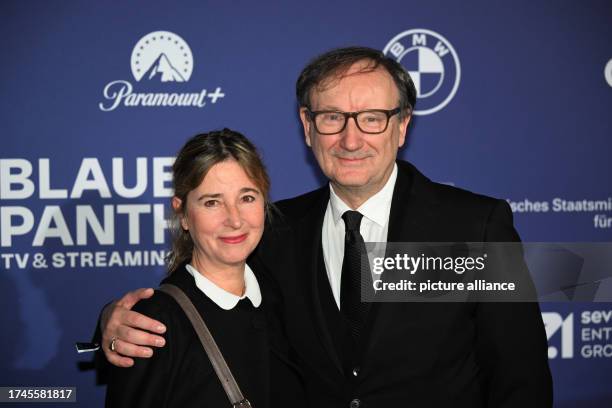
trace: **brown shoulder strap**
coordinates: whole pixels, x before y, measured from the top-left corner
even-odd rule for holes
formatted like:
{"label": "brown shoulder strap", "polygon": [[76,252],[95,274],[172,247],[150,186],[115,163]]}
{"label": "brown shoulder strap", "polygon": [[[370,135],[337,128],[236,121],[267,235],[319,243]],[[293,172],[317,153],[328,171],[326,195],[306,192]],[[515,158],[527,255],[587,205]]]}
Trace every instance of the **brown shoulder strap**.
{"label": "brown shoulder strap", "polygon": [[240,408],[250,408],[251,406],[249,402],[243,395],[219,349],[215,341],[201,316],[197,311],[193,304],[182,290],[176,286],[171,284],[164,284],[160,286],[159,290],[173,297],[177,302],[185,313],[192,324],[211,363],[233,407]]}

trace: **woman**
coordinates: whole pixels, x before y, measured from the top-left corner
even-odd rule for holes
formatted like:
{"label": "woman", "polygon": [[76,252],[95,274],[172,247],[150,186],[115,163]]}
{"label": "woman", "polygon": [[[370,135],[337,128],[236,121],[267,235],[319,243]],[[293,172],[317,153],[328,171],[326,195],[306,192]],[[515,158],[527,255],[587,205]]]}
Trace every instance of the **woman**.
{"label": "woman", "polygon": [[[221,131],[197,135],[188,141],[179,153],[173,166],[174,198],[173,247],[169,257],[169,276],[162,282],[176,285],[186,293],[206,323],[244,395],[257,408],[290,404],[294,406],[302,404],[301,386],[295,370],[287,358],[287,346],[274,313],[275,295],[262,273],[254,273],[246,263],[247,258],[255,248],[262,236],[268,204],[269,179],[254,146],[243,135],[225,128]],[[134,309],[166,324],[166,347],[156,351],[151,359],[138,359],[132,368],[112,367],[106,399],[106,407],[229,407],[230,403],[190,322],[175,300],[165,293],[156,291],[154,296],[137,304]]]}

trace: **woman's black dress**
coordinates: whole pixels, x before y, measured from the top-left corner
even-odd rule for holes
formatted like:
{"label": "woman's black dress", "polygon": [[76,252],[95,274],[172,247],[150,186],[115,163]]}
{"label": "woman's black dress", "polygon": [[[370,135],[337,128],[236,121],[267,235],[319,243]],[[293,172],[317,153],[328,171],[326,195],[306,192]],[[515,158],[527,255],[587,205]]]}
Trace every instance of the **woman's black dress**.
{"label": "woman's black dress", "polygon": [[[275,294],[260,274],[256,275],[262,292],[262,304],[256,309],[248,298],[241,299],[233,309],[224,310],[207,297],[195,284],[194,277],[182,266],[162,282],[176,285],[184,291],[204,319],[244,395],[255,408],[305,405],[302,388],[297,371],[288,358],[289,350],[273,310]],[[189,320],[174,299],[157,290],[151,298],[138,302],[133,309],[165,324],[167,328],[165,336],[166,344],[163,348],[155,348],[153,357],[146,359],[134,359],[135,363],[131,368],[113,367],[110,372],[106,400],[106,407],[227,407],[231,405]]]}

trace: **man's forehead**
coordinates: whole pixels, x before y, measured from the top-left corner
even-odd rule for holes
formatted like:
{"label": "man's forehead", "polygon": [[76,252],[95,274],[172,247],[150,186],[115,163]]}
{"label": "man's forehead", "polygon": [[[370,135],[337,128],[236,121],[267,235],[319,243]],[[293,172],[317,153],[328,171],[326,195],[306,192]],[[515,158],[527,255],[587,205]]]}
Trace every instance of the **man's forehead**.
{"label": "man's forehead", "polygon": [[[372,73],[381,73],[389,79],[391,78],[387,71],[382,66],[376,66],[375,62],[371,60],[362,60],[356,62],[350,66],[345,67],[341,67],[331,73],[320,81],[313,89],[317,92],[324,92],[329,89],[335,87],[341,81],[346,78],[357,77]],[[383,76],[381,76],[382,81]]]}
{"label": "man's forehead", "polygon": [[368,60],[364,60],[356,63],[346,68],[337,71],[321,81],[312,90],[311,97],[311,101],[317,100],[321,97],[330,97],[343,96],[356,91],[364,97],[366,95],[356,90],[366,88],[370,91],[374,88],[378,89],[378,94],[388,95],[394,98],[399,96],[396,86],[390,74],[382,66],[375,66],[373,62]]}

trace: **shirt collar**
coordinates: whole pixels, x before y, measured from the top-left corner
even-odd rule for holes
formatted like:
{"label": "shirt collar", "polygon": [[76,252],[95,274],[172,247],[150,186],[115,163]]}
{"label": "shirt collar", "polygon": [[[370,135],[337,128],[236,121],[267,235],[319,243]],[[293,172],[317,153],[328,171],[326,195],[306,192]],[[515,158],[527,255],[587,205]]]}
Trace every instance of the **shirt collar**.
{"label": "shirt collar", "polygon": [[187,263],[186,269],[194,278],[196,286],[208,297],[216,304],[224,310],[229,310],[234,308],[241,299],[249,298],[254,307],[259,307],[262,300],[262,296],[258,282],[253,272],[249,266],[245,264],[244,276],[245,282],[245,292],[241,297],[226,291],[215,284],[210,280],[200,273],[191,265]]}
{"label": "shirt collar", "polygon": [[[386,183],[381,190],[372,196],[361,205],[356,211],[360,212],[363,216],[382,227],[386,225],[390,210],[394,187],[397,179],[397,175],[398,171],[396,162],[390,176]],[[330,203],[334,222],[339,223],[343,213],[351,209],[335,192],[330,182]]]}

